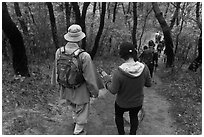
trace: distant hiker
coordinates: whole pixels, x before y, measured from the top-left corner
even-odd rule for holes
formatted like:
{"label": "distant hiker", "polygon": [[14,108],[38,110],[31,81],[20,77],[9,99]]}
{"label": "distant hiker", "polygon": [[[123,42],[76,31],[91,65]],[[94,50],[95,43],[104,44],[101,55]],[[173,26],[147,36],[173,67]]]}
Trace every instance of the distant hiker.
{"label": "distant hiker", "polygon": [[154,43],[151,39],[148,44],[149,45],[149,49],[144,50],[142,54],[140,56],[140,60],[148,66],[150,72],[151,78],[153,75],[154,67],[155,69],[158,65],[158,54],[154,49],[155,44]]}
{"label": "distant hiker", "polygon": [[79,25],[73,24],[68,29],[68,33],[63,36],[68,42],[66,45],[60,48],[56,51],[55,62],[55,69],[53,72],[53,77],[52,81],[55,85],[55,82],[59,84],[60,88],[60,93],[61,99],[66,99],[69,108],[72,110],[73,114],[74,123],[75,125],[73,134],[77,135],[86,134],[85,126],[87,122],[90,108],[90,97],[97,98],[99,90],[96,72],[94,65],[91,58],[89,54],[80,48],[81,40],[85,37],[85,33],[83,33],[81,28]]}
{"label": "distant hiker", "polygon": [[105,84],[107,89],[113,94],[117,94],[115,102],[115,120],[119,135],[123,135],[125,134],[124,127],[124,121],[123,116],[124,112],[129,111],[130,123],[130,135],[135,135],[138,127],[138,113],[142,107],[143,103],[144,96],[143,89],[144,86],[149,87],[151,86],[151,80],[150,73],[148,67],[144,64],[138,61],[134,61],[134,58],[137,53],[133,45],[133,44],[129,43],[129,42],[125,42],[120,45],[120,48],[119,53],[121,58],[125,60],[123,64],[119,66],[117,70],[114,71],[112,79],[110,75],[105,75],[104,78]]}
{"label": "distant hiker", "polygon": [[161,52],[163,49],[163,43],[160,41],[157,46],[158,57],[160,57]]}
{"label": "distant hiker", "polygon": [[155,43],[159,43],[161,39],[161,36],[159,32],[158,32],[156,33],[155,34]]}

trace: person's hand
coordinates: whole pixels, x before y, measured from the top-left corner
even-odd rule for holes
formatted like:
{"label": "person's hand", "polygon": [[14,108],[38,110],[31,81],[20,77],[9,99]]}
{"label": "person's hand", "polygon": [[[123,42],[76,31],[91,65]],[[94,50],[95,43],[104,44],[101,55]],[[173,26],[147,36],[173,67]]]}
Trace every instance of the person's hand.
{"label": "person's hand", "polygon": [[99,96],[97,97],[101,98],[104,98],[108,91],[108,90],[104,88],[104,89],[99,90]]}
{"label": "person's hand", "polygon": [[90,98],[90,104],[93,104],[95,102],[96,98]]}

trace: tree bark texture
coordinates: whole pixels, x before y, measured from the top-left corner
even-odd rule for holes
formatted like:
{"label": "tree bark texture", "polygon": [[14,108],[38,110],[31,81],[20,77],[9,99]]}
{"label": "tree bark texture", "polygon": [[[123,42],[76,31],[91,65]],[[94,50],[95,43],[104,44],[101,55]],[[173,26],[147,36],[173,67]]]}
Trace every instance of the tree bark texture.
{"label": "tree bark texture", "polygon": [[2,2],[2,28],[5,34],[9,40],[11,47],[13,56],[12,56],[14,72],[17,75],[26,76],[30,76],[28,69],[28,64],[27,59],[26,52],[23,40],[23,38],[20,32],[13,21],[12,20],[9,14],[7,6],[5,2]]}
{"label": "tree bark texture", "polygon": [[202,33],[201,33],[199,38],[198,45],[198,55],[196,59],[191,63],[188,69],[192,71],[196,72],[199,67],[201,66],[202,62]]}
{"label": "tree bark texture", "polygon": [[[110,11],[111,7],[111,2],[108,2],[107,6],[108,18],[109,19],[110,19],[111,9]],[[100,8],[99,7],[99,9],[100,9]]]}
{"label": "tree bark texture", "polygon": [[75,23],[79,25],[81,25],[81,16],[79,6],[77,2],[71,2],[71,3],[73,7],[73,9],[75,13]]}
{"label": "tree bark texture", "polygon": [[49,12],[50,19],[51,25],[52,34],[54,43],[57,50],[59,47],[58,42],[57,29],[55,19],[53,8],[53,6],[51,2],[46,2]]}
{"label": "tree bark texture", "polygon": [[196,59],[191,63],[188,69],[192,71],[196,72],[199,66],[201,66],[202,62],[202,24],[200,20],[200,16],[199,12],[200,4],[201,3],[197,2],[196,7],[196,18],[197,24],[199,28],[201,31],[198,43],[198,55]]}
{"label": "tree bark texture", "polygon": [[200,19],[200,12],[199,14],[200,8],[200,2],[197,2],[196,5],[196,20],[199,28],[202,32],[202,21]]}
{"label": "tree bark texture", "polygon": [[71,11],[71,7],[69,3],[70,2],[65,2],[65,8],[66,18],[66,22],[67,30],[69,28],[70,24],[70,19]]}
{"label": "tree bark texture", "polygon": [[102,34],[104,26],[104,22],[106,9],[106,2],[102,2],[102,11],[100,17],[100,24],[98,32],[96,36],[94,46],[91,52],[91,58],[93,59],[97,51],[99,44],[100,38]]}
{"label": "tree bark texture", "polygon": [[[86,15],[87,9],[90,3],[91,2],[84,2],[82,11],[82,15],[81,16],[79,6],[77,2],[72,2],[73,9],[75,13],[75,17],[76,23],[77,24],[81,26],[83,32],[86,34],[86,24],[85,26]],[[86,37],[82,40],[82,44],[81,48],[84,49],[86,48]]]}
{"label": "tree bark texture", "polygon": [[[83,9],[82,8],[81,22],[82,31],[86,34],[86,25],[85,20],[86,22],[86,17],[87,9],[90,3],[91,2],[84,2]],[[86,36],[82,41],[82,49],[86,49]]]}
{"label": "tree bark texture", "polygon": [[34,14],[33,16],[32,11],[27,1],[25,4],[25,5],[28,9],[32,19],[34,25],[37,26],[36,21],[35,23]]}
{"label": "tree bark texture", "polygon": [[137,2],[133,2],[133,20],[134,20],[132,34],[132,41],[135,48],[137,49],[137,43],[136,36],[137,22]]}
{"label": "tree bark texture", "polygon": [[20,24],[23,31],[23,34],[27,36],[28,35],[28,31],[26,23],[25,23],[20,10],[19,3],[18,2],[14,2],[14,8],[17,16]]}
{"label": "tree bark texture", "polygon": [[165,43],[166,47],[165,52],[167,56],[166,68],[167,67],[172,67],[174,60],[173,42],[171,35],[171,31],[162,14],[162,13],[159,8],[157,3],[156,2],[152,2],[153,9],[156,17],[163,31]]}
{"label": "tree bark texture", "polygon": [[115,2],[115,4],[113,14],[113,20],[112,20],[114,24],[116,17],[116,12],[117,6],[117,2]]}

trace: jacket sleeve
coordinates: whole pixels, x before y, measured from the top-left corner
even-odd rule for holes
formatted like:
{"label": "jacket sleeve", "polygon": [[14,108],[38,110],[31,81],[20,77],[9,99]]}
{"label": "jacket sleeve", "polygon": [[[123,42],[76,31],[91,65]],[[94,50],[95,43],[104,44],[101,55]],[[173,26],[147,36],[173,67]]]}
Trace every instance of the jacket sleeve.
{"label": "jacket sleeve", "polygon": [[95,72],[96,72],[95,67],[89,54],[85,52],[82,54],[80,54],[82,58],[83,75],[87,85],[87,87],[92,97],[98,97],[99,90],[97,84],[97,76]]}
{"label": "jacket sleeve", "polygon": [[113,75],[111,82],[107,83],[107,89],[113,94],[117,94],[119,90],[120,84],[119,78],[117,72],[117,70],[116,70]]}
{"label": "jacket sleeve", "polygon": [[145,86],[147,87],[151,87],[152,85],[151,77],[150,72],[146,64],[144,70],[145,68]]}

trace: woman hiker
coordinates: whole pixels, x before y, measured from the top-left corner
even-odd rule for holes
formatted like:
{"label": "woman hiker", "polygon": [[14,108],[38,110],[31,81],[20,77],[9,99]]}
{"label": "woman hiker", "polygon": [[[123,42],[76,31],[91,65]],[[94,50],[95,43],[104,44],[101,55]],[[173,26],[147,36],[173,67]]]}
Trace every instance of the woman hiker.
{"label": "woman hiker", "polygon": [[144,95],[143,90],[144,86],[149,87],[151,86],[151,78],[150,73],[148,67],[144,64],[138,61],[135,62],[134,60],[137,55],[137,53],[132,43],[126,42],[125,42],[120,45],[120,49],[119,52],[120,56],[125,62],[121,65],[120,65],[116,71],[115,70],[112,77],[112,79],[110,75],[106,75],[103,77],[106,84],[105,84],[107,89],[113,94],[118,94],[116,95],[115,106],[115,122],[117,127],[118,133],[118,134],[123,135],[125,134],[124,127],[124,123],[123,116],[124,112],[129,111],[130,123],[130,130],[129,134],[132,135],[136,135],[136,133],[138,126],[138,113],[142,107],[144,98]]}

